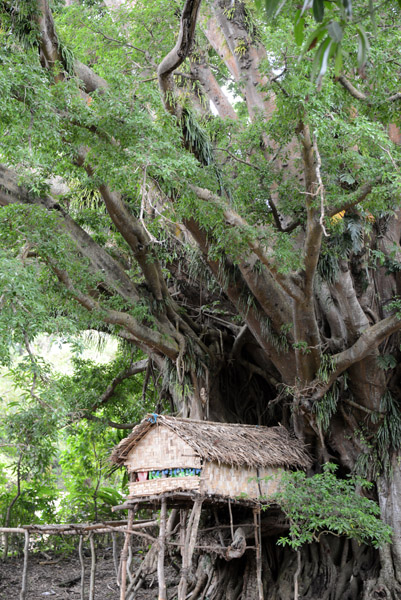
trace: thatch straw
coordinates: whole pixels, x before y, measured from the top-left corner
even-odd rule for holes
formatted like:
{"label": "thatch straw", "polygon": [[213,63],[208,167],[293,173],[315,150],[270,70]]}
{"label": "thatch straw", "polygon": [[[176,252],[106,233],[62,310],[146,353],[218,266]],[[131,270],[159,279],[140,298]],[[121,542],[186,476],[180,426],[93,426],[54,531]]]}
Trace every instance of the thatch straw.
{"label": "thatch straw", "polygon": [[112,453],[111,460],[120,465],[124,463],[129,453],[147,433],[153,427],[163,426],[168,428],[183,440],[204,460],[242,467],[296,467],[305,468],[311,464],[311,460],[302,443],[293,436],[282,426],[271,427],[190,420],[161,415],[148,415],[142,422],[135,427],[130,435],[119,443]]}

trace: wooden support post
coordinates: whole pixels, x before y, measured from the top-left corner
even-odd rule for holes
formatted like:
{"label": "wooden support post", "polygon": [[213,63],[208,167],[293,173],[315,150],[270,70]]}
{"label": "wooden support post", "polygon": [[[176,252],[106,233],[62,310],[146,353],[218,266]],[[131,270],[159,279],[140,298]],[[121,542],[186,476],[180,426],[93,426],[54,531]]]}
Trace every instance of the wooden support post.
{"label": "wooden support post", "polygon": [[298,578],[300,574],[301,570],[301,553],[299,549],[298,549],[296,555],[297,553],[297,568],[294,574],[294,600],[298,600],[299,596],[299,585]]}
{"label": "wooden support post", "polygon": [[131,572],[131,566],[133,558],[132,548],[131,544],[129,544],[128,549],[127,572],[127,573],[130,583],[132,582],[133,578],[133,576]]}
{"label": "wooden support post", "polygon": [[21,590],[20,596],[20,600],[25,600],[27,597],[27,577],[28,567],[29,545],[29,531],[24,530],[25,539],[24,550],[24,559]]}
{"label": "wooden support post", "polygon": [[187,512],[189,511],[181,509],[180,512],[180,538],[179,538],[181,553],[182,559],[184,555],[185,544],[186,530],[187,516]]}
{"label": "wooden support post", "polygon": [[161,502],[160,523],[158,546],[158,560],[157,569],[158,575],[159,593],[158,600],[167,600],[167,595],[165,578],[164,565],[165,550],[166,528],[167,507],[165,498],[162,498]]}
{"label": "wooden support post", "polygon": [[118,583],[118,571],[119,567],[118,558],[117,537],[117,534],[114,530],[112,533],[113,559],[114,565],[115,568],[115,572],[117,581]]}
{"label": "wooden support post", "polygon": [[91,562],[90,581],[89,596],[89,600],[94,600],[95,596],[95,585],[96,563],[96,558],[95,547],[94,536],[92,532],[89,536],[91,553]]}
{"label": "wooden support post", "polygon": [[218,534],[221,546],[222,546],[223,549],[225,546],[225,545],[223,537],[220,526],[217,510],[218,509],[214,508],[214,514],[216,522],[218,529]]}
{"label": "wooden support post", "polygon": [[261,539],[260,516],[260,507],[253,509],[254,521],[254,534],[255,538],[256,558],[256,568],[257,580],[258,596],[258,600],[264,600],[263,588],[262,573],[262,566],[261,543]]}
{"label": "wooden support post", "polygon": [[83,537],[82,533],[79,537],[79,543],[78,550],[79,558],[81,566],[81,590],[80,592],[81,596],[81,600],[85,600],[85,566],[83,554]]}
{"label": "wooden support post", "polygon": [[129,515],[128,519],[127,530],[125,534],[125,539],[121,554],[120,569],[121,584],[120,587],[120,600],[125,600],[126,594],[127,565],[128,552],[128,548],[130,540],[131,535],[130,531],[132,530],[134,516],[135,512],[131,509],[129,509]]}
{"label": "wooden support post", "polygon": [[232,542],[234,539],[234,530],[232,513],[231,506],[231,501],[229,498],[228,503],[229,514],[230,520],[230,524],[231,536]]}
{"label": "wooden support post", "polygon": [[184,546],[182,550],[183,557],[182,560],[182,568],[181,577],[178,588],[178,600],[185,600],[187,593],[188,576],[189,576],[192,563],[192,558],[195,546],[202,506],[202,500],[197,499],[194,503],[189,520],[185,537]]}

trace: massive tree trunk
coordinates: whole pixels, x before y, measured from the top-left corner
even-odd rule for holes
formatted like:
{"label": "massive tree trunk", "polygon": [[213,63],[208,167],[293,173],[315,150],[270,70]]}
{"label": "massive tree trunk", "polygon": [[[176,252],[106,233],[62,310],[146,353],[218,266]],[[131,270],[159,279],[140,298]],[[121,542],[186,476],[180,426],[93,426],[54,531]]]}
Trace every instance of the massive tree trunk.
{"label": "massive tree trunk", "polygon": [[[0,169],[0,204],[6,216],[2,223],[22,245],[28,243],[34,259],[45,267],[66,295],[90,313],[107,329],[143,350],[161,375],[162,388],[176,414],[195,418],[266,425],[284,424],[309,444],[316,473],[327,459],[339,463],[341,477],[355,471],[374,479],[383,519],[394,528],[394,543],[378,551],[330,536],[302,549],[300,564],[294,552],[276,547],[278,532],[266,526],[262,543],[265,600],[287,600],[292,596],[297,569],[300,598],[337,600],[377,598],[397,599],[400,595],[401,573],[400,387],[398,380],[400,308],[390,303],[400,290],[401,218],[393,200],[393,214],[367,216],[362,204],[382,182],[377,174],[365,174],[335,196],[343,181],[329,170],[336,161],[327,154],[327,133],[312,116],[318,108],[299,103],[282,133],[276,114],[289,95],[267,64],[272,58],[259,36],[247,4],[222,0],[202,4],[200,0],[185,0],[173,44],[161,57],[157,46],[139,51],[126,32],[118,40],[104,34],[105,39],[139,54],[129,67],[139,83],[157,79],[148,72],[155,69],[166,116],[151,95],[142,97],[136,88],[121,102],[124,107],[114,120],[114,82],[108,82],[93,69],[77,60],[72,64],[59,40],[47,0],[38,0],[34,14],[37,49],[46,84],[55,98],[52,110],[60,127],[58,152],[66,164],[63,175],[70,186],[76,172],[98,190],[108,224],[109,244],[77,217],[68,200],[51,191],[34,194],[18,181],[22,159],[8,155]],[[227,563],[216,558],[200,593],[214,600],[258,597],[253,552]],[[130,146],[130,129],[159,127],[163,118],[175,145],[174,153],[185,155],[190,175],[169,177],[151,161],[162,160],[151,145],[149,153],[132,162],[136,147],[147,143],[136,130],[137,140]],[[212,101],[221,121],[212,132],[218,140],[215,149],[197,120],[212,120],[208,102]],[[235,85],[235,93],[242,96],[241,120],[222,84]],[[345,117],[351,121],[358,109],[347,104],[350,86],[340,87]],[[107,153],[118,161],[118,176],[139,172],[135,192],[133,180],[120,184]],[[343,230],[324,235],[342,209],[346,211]],[[162,219],[168,252],[163,255],[156,232],[158,219]],[[34,114],[34,107],[17,86],[10,92]],[[75,84],[76,96],[60,100],[56,93]],[[390,165],[397,150],[389,138],[384,154]],[[248,127],[251,132],[245,151],[240,147]],[[198,273],[194,276],[190,253],[196,254]],[[105,2],[113,5],[113,19],[117,19],[119,2]],[[13,302],[5,288],[0,303]],[[27,160],[29,173],[35,173],[34,161]],[[287,191],[300,198],[296,207]],[[103,102],[113,117],[101,113]],[[141,16],[142,3],[132,3]],[[43,226],[34,215],[45,215]],[[361,160],[357,146],[352,158]],[[193,209],[185,210],[185,198]]]}

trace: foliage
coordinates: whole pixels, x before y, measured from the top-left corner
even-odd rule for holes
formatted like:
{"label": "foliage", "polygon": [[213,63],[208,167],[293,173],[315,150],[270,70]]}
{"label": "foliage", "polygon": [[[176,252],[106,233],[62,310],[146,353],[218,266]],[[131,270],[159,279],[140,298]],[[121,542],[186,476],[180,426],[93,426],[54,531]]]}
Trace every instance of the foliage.
{"label": "foliage", "polygon": [[[330,60],[334,62],[334,76],[337,77],[342,73],[344,56],[349,52],[348,40],[357,37],[357,52],[353,49],[359,71],[363,72],[369,57],[370,43],[369,38],[377,36],[377,13],[383,6],[371,1],[357,2],[350,0],[336,0],[329,2],[322,0],[305,0],[301,8],[296,10],[293,22],[293,35],[297,45],[302,46],[301,53],[302,57],[313,48],[317,48],[313,57],[312,78],[316,82],[319,89]],[[277,17],[286,5],[286,0],[254,0],[258,9],[264,8],[264,11],[268,18]],[[385,3],[391,11],[398,12],[401,7],[400,0]],[[307,37],[305,35],[312,21],[307,12],[312,12],[313,20],[319,25],[311,31]],[[365,15],[370,15],[370,26],[371,32],[367,32],[362,22]]]}
{"label": "foliage", "polygon": [[335,474],[337,466],[331,463],[325,463],[322,473],[309,477],[302,471],[291,472],[285,471],[281,473],[278,491],[274,495],[273,499],[280,507],[290,522],[290,530],[288,536],[279,538],[278,543],[297,549],[304,544],[319,540],[321,536],[330,533],[340,536],[345,536],[358,542],[379,547],[391,541],[391,528],[379,519],[380,509],[376,503],[363,495],[363,491],[372,488],[372,484],[358,476],[345,479],[338,479]]}
{"label": "foliage", "polygon": [[[57,340],[43,336],[34,343],[30,351],[35,354],[11,353],[9,374],[4,373],[1,405],[4,418],[0,428],[1,457],[0,486],[1,492],[0,510],[5,520],[8,508],[12,504],[8,526],[18,526],[28,523],[79,522],[116,518],[110,507],[120,503],[126,491],[126,477],[124,472],[113,472],[109,460],[111,450],[125,433],[108,427],[109,421],[126,423],[139,421],[143,414],[154,407],[152,382],[149,386],[147,399],[142,398],[143,376],[121,382],[111,400],[103,406],[92,408],[111,381],[133,361],[141,355],[122,344],[116,352],[111,340],[97,337],[97,352],[91,334],[80,338],[73,337]],[[107,361],[106,365],[99,363],[99,350]],[[12,383],[15,387],[12,400],[9,387]],[[92,352],[88,359],[91,336]],[[81,421],[83,415],[87,416],[87,420]]]}
{"label": "foliage", "polygon": [[112,507],[122,502],[123,494],[121,487],[121,473],[110,474],[109,458],[111,450],[118,440],[112,431],[104,431],[104,426],[100,423],[82,423],[71,428],[71,433],[65,438],[64,447],[60,454],[59,463],[61,467],[64,487],[59,512],[60,522],[83,522],[105,520],[112,520],[115,515],[111,512]]}

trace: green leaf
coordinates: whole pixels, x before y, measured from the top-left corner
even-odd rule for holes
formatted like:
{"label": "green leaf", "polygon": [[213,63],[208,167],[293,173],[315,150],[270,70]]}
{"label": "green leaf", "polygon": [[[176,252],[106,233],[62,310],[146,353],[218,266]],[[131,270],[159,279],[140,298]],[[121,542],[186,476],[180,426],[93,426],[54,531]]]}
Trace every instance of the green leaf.
{"label": "green leaf", "polygon": [[333,50],[333,46],[337,46],[336,45],[331,39],[329,42],[323,53],[322,58],[320,70],[317,79],[317,86],[320,87],[323,78],[327,70],[329,58],[330,58],[332,50]]}
{"label": "green leaf", "polygon": [[343,61],[343,53],[341,47],[341,45],[339,44],[336,55],[334,67],[334,73],[335,77],[339,77],[340,74],[342,69]]}
{"label": "green leaf", "polygon": [[341,26],[338,22],[334,21],[332,21],[327,25],[328,32],[330,36],[334,42],[341,42],[343,35],[343,30]]}
{"label": "green leaf", "polygon": [[301,58],[310,49],[312,45],[314,45],[316,41],[318,41],[323,38],[323,37],[327,31],[327,28],[326,24],[325,24],[318,26],[308,37],[305,42],[304,45],[303,49],[301,53]]}
{"label": "green leaf", "polygon": [[324,1],[322,0],[313,0],[313,14],[316,21],[320,23],[323,21],[324,13]]}
{"label": "green leaf", "polygon": [[326,36],[321,43],[315,55],[314,60],[312,65],[311,76],[312,81],[318,72],[320,76],[322,66],[324,54],[328,47],[332,42],[329,36]]}
{"label": "green leaf", "polygon": [[297,46],[301,46],[304,40],[304,32],[305,18],[301,16],[301,12],[299,9],[296,14],[295,20],[294,23],[294,35]]}
{"label": "green leaf", "polygon": [[357,57],[358,66],[361,70],[366,63],[370,47],[367,35],[365,30],[362,25],[357,25],[358,39],[358,52]]}

